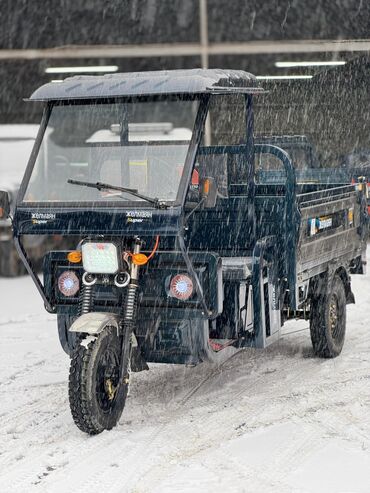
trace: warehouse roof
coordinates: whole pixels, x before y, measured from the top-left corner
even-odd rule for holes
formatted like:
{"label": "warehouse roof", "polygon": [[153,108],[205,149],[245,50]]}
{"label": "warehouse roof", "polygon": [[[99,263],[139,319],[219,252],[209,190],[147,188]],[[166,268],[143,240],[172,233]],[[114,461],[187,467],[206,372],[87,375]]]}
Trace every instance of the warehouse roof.
{"label": "warehouse roof", "polygon": [[229,93],[256,93],[263,92],[256,79],[252,74],[239,70],[207,69],[193,69],[191,70],[177,70],[140,72],[109,74],[101,76],[77,76],[68,78],[60,82],[51,82],[42,86],[33,93],[30,100],[86,99],[107,98],[111,97],[171,94]]}

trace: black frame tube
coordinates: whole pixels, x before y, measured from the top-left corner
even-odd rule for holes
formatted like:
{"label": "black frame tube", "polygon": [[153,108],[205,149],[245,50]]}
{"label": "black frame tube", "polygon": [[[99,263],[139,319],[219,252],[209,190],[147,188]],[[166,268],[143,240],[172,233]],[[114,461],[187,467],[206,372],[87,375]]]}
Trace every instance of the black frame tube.
{"label": "black frame tube", "polygon": [[14,236],[14,241],[16,249],[22,261],[25,266],[28,273],[32,279],[44,302],[45,307],[48,312],[52,313],[56,313],[55,306],[52,305],[46,295],[44,287],[36,273],[33,269],[30,261],[19,236]]}

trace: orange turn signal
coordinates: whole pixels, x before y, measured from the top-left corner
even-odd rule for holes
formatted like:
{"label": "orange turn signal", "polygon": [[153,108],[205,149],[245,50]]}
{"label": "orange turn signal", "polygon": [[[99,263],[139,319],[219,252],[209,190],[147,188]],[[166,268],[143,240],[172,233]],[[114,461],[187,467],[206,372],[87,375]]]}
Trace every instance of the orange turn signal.
{"label": "orange turn signal", "polygon": [[210,181],[209,179],[205,179],[203,185],[203,194],[206,196],[208,196],[210,189]]}
{"label": "orange turn signal", "polygon": [[149,259],[148,258],[145,254],[139,253],[135,253],[137,254],[132,254],[132,258],[131,256],[132,261],[134,264],[139,266],[144,265],[148,262]]}
{"label": "orange turn signal", "polygon": [[77,263],[81,262],[82,258],[82,252],[80,251],[72,251],[68,253],[67,258],[70,263]]}

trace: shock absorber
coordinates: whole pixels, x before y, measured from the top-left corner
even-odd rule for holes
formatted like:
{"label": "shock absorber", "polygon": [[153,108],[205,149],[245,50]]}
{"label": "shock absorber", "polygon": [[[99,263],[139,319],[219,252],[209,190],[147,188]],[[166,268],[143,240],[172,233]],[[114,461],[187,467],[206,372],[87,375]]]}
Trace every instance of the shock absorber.
{"label": "shock absorber", "polygon": [[[123,308],[123,324],[135,322],[136,318],[137,305],[139,272],[139,266],[133,262],[131,262],[130,271],[130,281],[127,288],[125,300]],[[141,242],[139,238],[135,238],[134,255],[140,253],[141,246]]]}
{"label": "shock absorber", "polygon": [[134,322],[136,317],[137,304],[138,290],[138,285],[137,281],[133,281],[132,279],[128,286],[126,293],[125,302],[124,304],[123,323],[127,323]]}
{"label": "shock absorber", "polygon": [[90,312],[93,305],[94,298],[94,294],[93,287],[97,280],[95,276],[89,273],[85,272],[82,278],[82,288],[80,293],[79,302],[79,315],[85,314]]}
{"label": "shock absorber", "polygon": [[[123,306],[123,312],[121,322],[121,327],[123,336],[122,347],[121,381],[127,386],[129,382],[129,367],[131,355],[131,337],[135,328],[138,298],[139,278],[139,266],[132,262],[131,261],[130,272],[130,282],[127,287],[125,299]],[[134,254],[140,254],[141,242],[139,238],[135,238]]]}

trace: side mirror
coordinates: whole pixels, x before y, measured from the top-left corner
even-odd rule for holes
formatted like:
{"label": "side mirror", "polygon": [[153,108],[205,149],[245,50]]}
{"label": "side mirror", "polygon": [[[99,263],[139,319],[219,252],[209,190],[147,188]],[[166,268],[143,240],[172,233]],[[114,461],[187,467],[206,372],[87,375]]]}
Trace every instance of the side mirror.
{"label": "side mirror", "polygon": [[10,201],[8,192],[4,191],[0,191],[0,219],[5,219],[9,217],[10,213]]}
{"label": "side mirror", "polygon": [[211,208],[215,207],[217,198],[217,187],[215,179],[211,177],[205,177],[201,182],[201,198],[203,202],[203,208]]}

